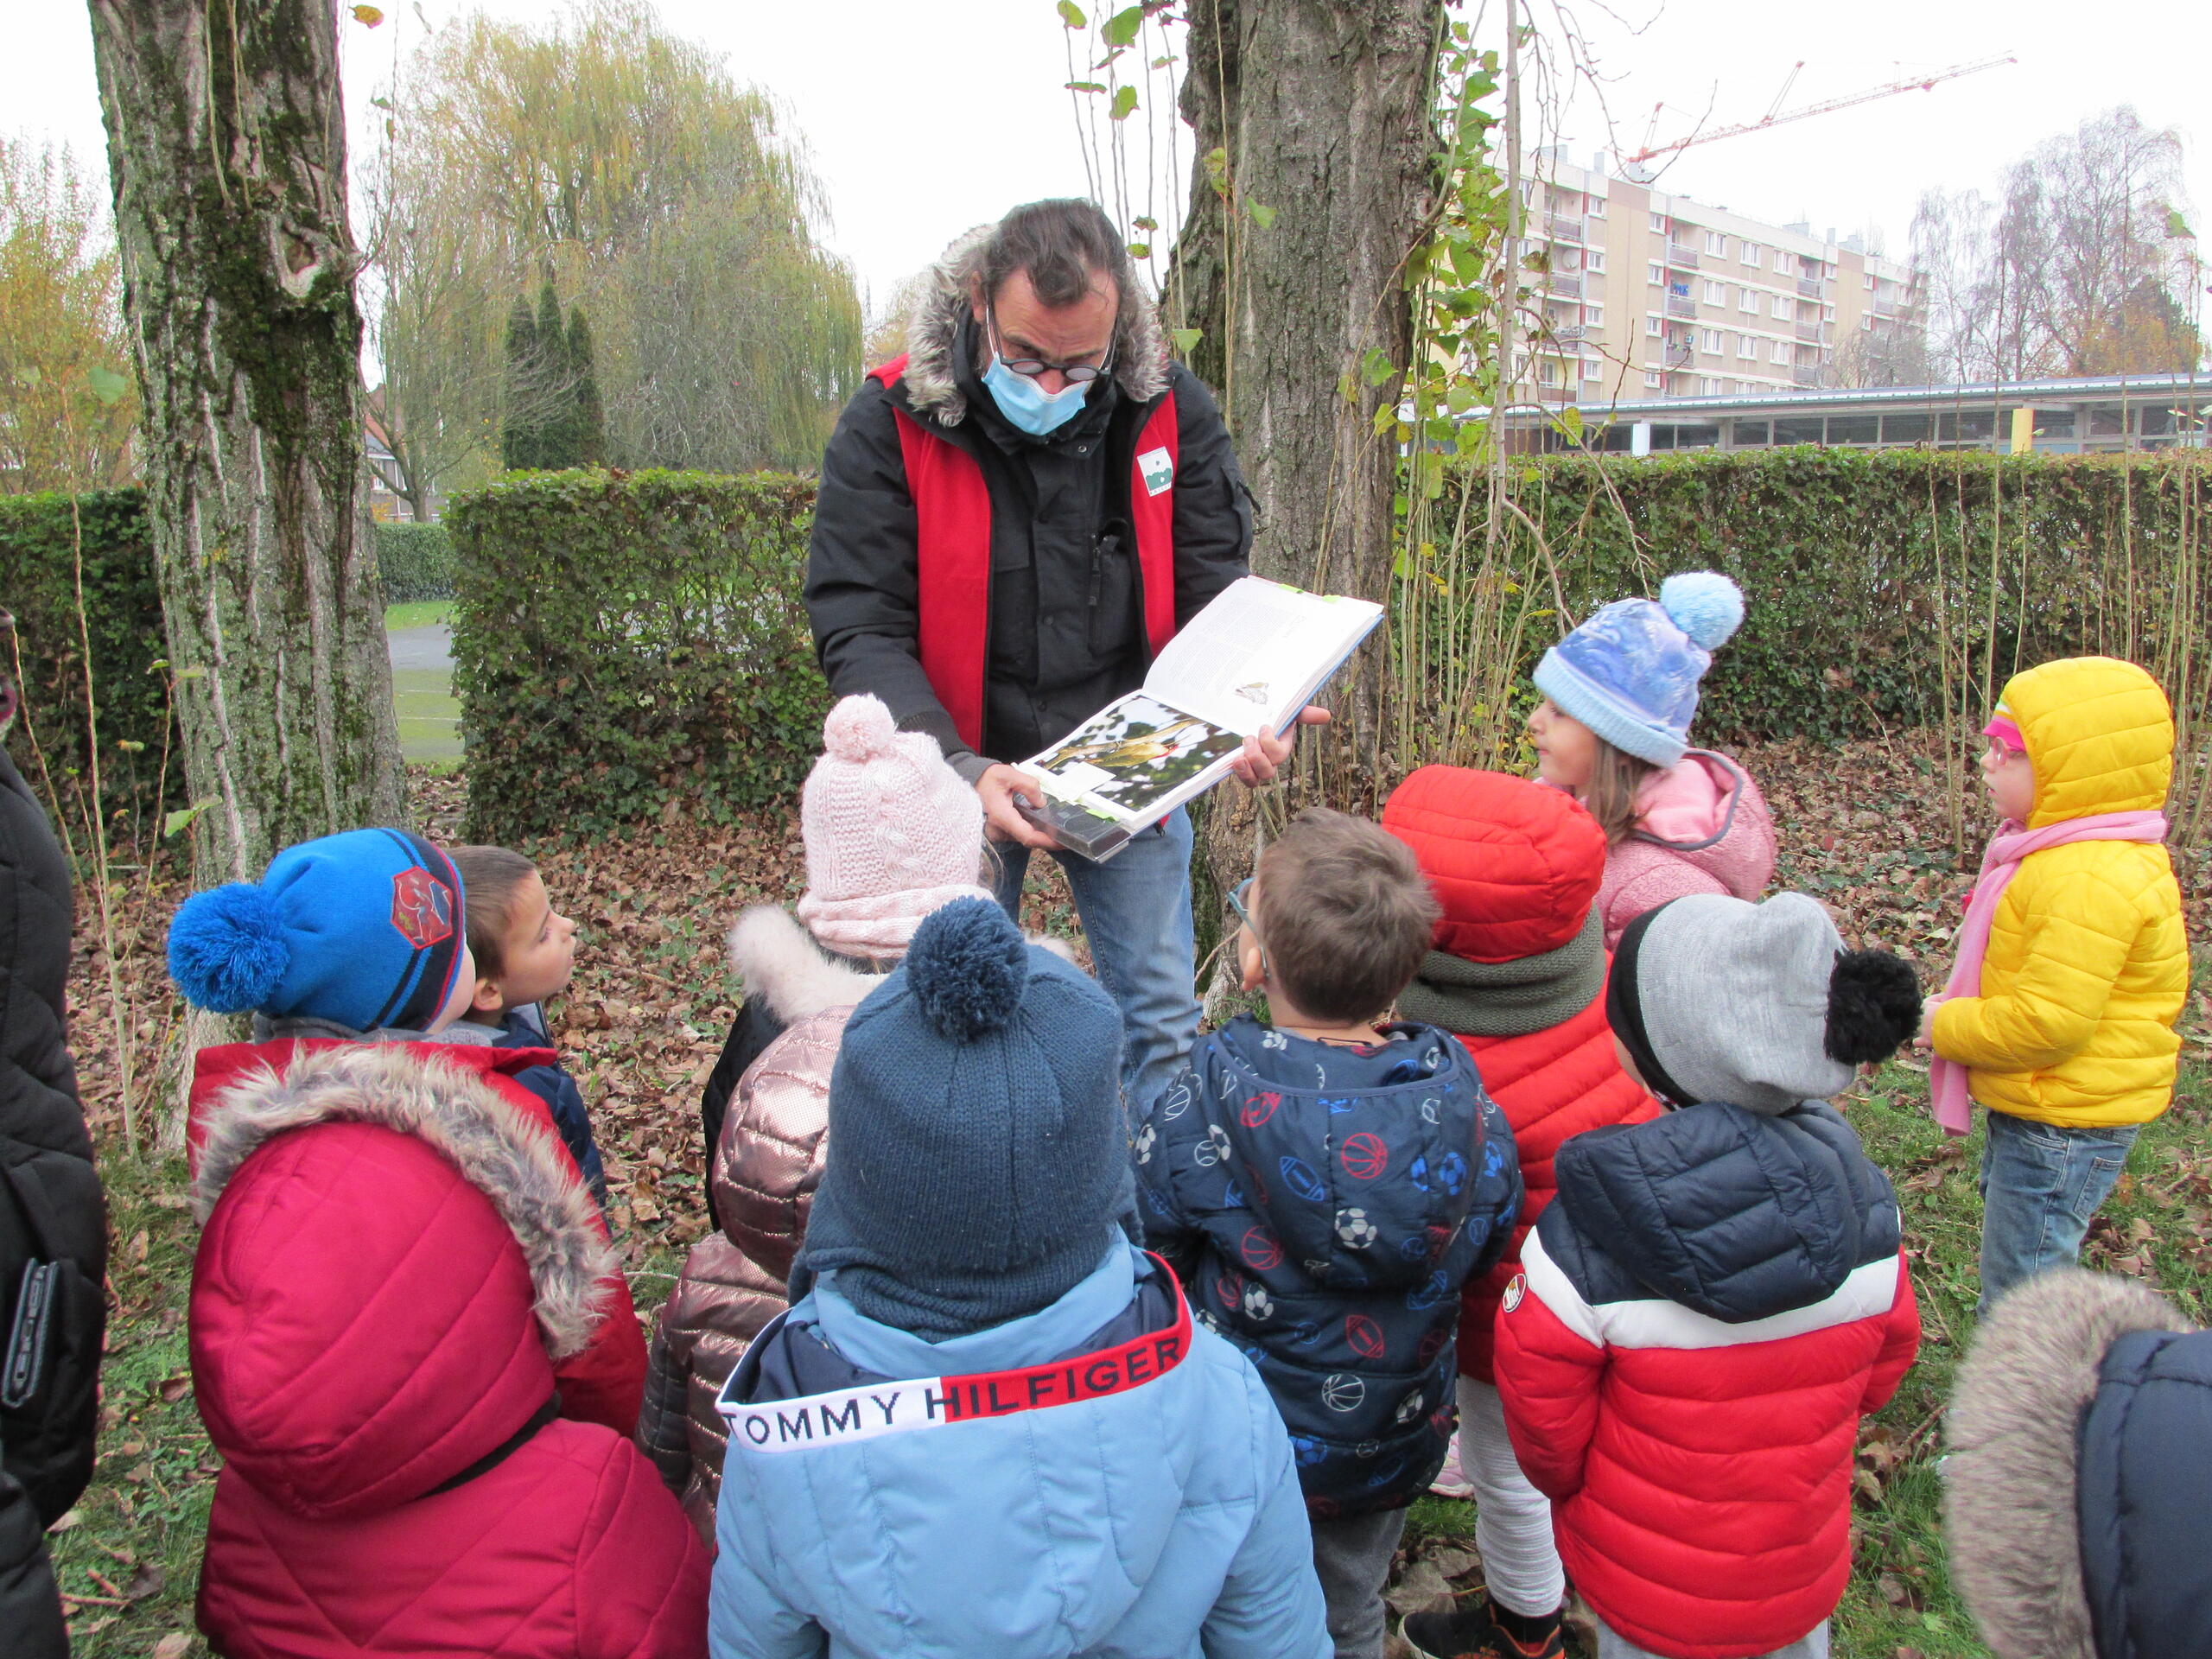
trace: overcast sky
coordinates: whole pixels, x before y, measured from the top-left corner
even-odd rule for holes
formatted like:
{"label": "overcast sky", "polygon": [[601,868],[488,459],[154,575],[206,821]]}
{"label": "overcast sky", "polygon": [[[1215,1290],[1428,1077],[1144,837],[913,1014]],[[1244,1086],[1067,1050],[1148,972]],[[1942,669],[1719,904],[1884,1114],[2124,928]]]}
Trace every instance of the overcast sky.
{"label": "overcast sky", "polygon": [[[1599,60],[1614,124],[1611,136],[1586,87],[1569,104],[1557,133],[1580,163],[1616,137],[1623,149],[1762,116],[1802,58],[1786,109],[2003,52],[2020,61],[1955,81],[1685,152],[1665,171],[1662,187],[1757,217],[1879,233],[1893,256],[1904,252],[1916,200],[1927,188],[1991,187],[2004,163],[2045,137],[2124,101],[2151,124],[2179,128],[2186,144],[2193,225],[2212,239],[2212,6],[2204,0],[1832,0],[1820,6],[1746,0],[1569,0]],[[1064,35],[1051,0],[658,0],[667,26],[724,52],[734,73],[780,99],[827,191],[829,244],[851,260],[874,305],[959,232],[1020,200],[1086,188],[1065,82]],[[63,140],[95,165],[105,157],[84,7],[64,0],[18,3],[0,64],[0,127]],[[372,132],[367,99],[425,33],[471,9],[457,0],[383,0],[391,16],[377,30],[344,23],[346,81],[357,143]],[[522,22],[546,16],[544,0],[486,0],[481,10]],[[1466,11],[1493,35],[1501,7],[1470,3]],[[1537,24],[1553,32],[1552,0],[1528,0]]]}

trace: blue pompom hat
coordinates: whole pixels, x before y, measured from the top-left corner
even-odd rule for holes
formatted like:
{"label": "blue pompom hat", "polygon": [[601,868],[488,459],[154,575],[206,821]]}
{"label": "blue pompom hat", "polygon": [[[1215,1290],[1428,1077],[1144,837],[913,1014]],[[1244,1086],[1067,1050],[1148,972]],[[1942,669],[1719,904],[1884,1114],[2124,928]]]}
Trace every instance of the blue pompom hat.
{"label": "blue pompom hat", "polygon": [[938,1341],[1040,1311],[1099,1268],[1131,1200],[1128,1131],[1119,1094],[1122,1019],[1116,1004],[1088,975],[1024,938],[996,903],[970,897],[948,903],[923,919],[900,965],[860,1005],[845,1028],[830,1085],[827,1159],[791,1287],[795,1296],[817,1276],[835,1272],[836,1291],[867,1317]]}
{"label": "blue pompom hat", "polygon": [[272,1020],[308,1017],[362,1033],[385,1028],[422,1030],[442,1008],[461,969],[465,938],[465,893],[461,877],[445,852],[405,830],[368,828],[302,842],[277,854],[259,885],[231,883],[188,899],[171,924],[168,941],[168,973],[189,1003],[218,1013],[259,1012]]}
{"label": "blue pompom hat", "polygon": [[1603,607],[1543,656],[1532,678],[1554,706],[1618,749],[1663,768],[1681,761],[1688,747],[1688,729],[1697,708],[1700,680],[1712,662],[1711,652],[1735,632],[1744,616],[1744,601],[1736,583],[1720,574],[1700,570],[1669,576],[1662,584],[1658,601],[1628,598]]}

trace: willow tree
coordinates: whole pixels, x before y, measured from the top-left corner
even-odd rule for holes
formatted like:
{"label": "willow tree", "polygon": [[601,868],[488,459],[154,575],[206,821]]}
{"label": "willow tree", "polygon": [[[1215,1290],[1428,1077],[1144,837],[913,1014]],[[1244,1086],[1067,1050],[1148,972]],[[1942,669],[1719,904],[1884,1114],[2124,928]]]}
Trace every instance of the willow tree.
{"label": "willow tree", "polygon": [[143,395],[143,465],[188,784],[200,810],[193,830],[197,877],[253,879],[275,848],[340,829],[400,820],[404,804],[377,572],[363,509],[354,251],[348,227],[334,10],[328,0],[92,0],[91,15],[125,286],[124,306]]}
{"label": "willow tree", "polygon": [[[473,264],[442,307],[424,305],[416,293],[429,276],[397,262],[382,276],[388,306],[383,337],[399,361],[480,363],[500,358],[499,331],[511,300],[552,272],[564,302],[588,310],[607,459],[620,466],[667,465],[726,471],[812,464],[860,371],[861,313],[850,271],[815,241],[821,194],[765,94],[738,84],[718,54],[667,33],[648,6],[628,0],[591,0],[542,27],[470,16],[433,35],[406,68],[396,93],[391,150],[378,161],[377,191],[398,221],[469,228],[454,245]],[[493,412],[497,376],[435,391],[493,433],[513,411]],[[403,420],[430,416],[397,387]]]}
{"label": "willow tree", "polygon": [[82,174],[70,152],[0,134],[0,493],[88,489],[123,483],[130,474],[137,405],[121,373],[128,354],[123,339],[119,266],[102,228],[105,217],[95,181]]}

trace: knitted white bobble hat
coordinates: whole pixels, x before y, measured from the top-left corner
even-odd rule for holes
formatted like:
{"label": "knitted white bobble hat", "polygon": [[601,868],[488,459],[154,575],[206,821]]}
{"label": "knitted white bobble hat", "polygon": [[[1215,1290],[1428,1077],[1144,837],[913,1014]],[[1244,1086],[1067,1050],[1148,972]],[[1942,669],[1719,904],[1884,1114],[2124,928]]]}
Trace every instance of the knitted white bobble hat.
{"label": "knitted white bobble hat", "polygon": [[822,945],[842,955],[893,961],[903,955],[920,919],[954,898],[991,895],[976,882],[983,851],[984,816],[979,796],[944,760],[936,741],[925,733],[900,733],[882,701],[866,694],[845,697],[834,706],[824,722],[824,753],[810,772],[803,790],[801,819],[809,883],[797,914]]}

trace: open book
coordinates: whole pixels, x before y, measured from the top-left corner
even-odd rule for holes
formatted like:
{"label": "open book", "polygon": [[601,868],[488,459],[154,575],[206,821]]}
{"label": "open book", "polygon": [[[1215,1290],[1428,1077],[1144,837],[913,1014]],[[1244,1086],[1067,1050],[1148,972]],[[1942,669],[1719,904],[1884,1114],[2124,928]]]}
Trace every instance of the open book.
{"label": "open book", "polygon": [[1022,768],[1039,779],[1049,799],[1031,804],[1027,815],[1068,849],[1098,861],[1111,856],[1133,836],[1227,776],[1248,735],[1285,730],[1382,617],[1381,606],[1355,599],[1314,594],[1249,575],[1224,590],[1182,629],[1153,662],[1142,688],[1117,699]]}

